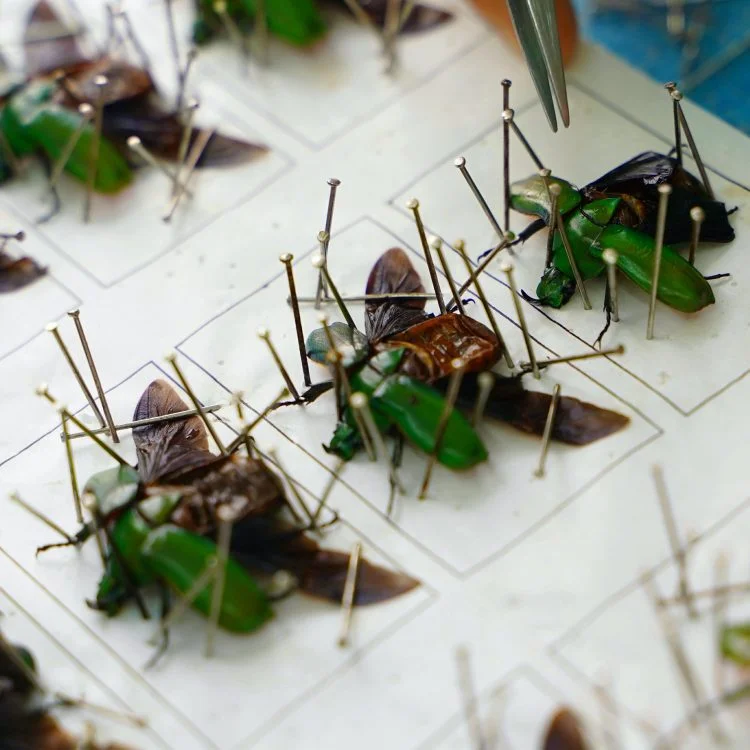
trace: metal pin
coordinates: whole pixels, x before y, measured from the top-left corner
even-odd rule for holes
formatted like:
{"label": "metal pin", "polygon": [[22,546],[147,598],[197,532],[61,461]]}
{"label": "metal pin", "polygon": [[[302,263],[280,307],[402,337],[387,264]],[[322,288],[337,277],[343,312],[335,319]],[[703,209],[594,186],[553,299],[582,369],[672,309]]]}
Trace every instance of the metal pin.
{"label": "metal pin", "polygon": [[387,0],[383,34],[384,44],[384,50],[387,60],[385,71],[388,74],[392,73],[397,63],[396,50],[396,41],[399,29],[401,15],[400,10],[401,0]]}
{"label": "metal pin", "polygon": [[602,257],[607,267],[607,281],[609,289],[610,300],[612,307],[612,318],[614,322],[619,322],[619,308],[617,278],[617,264],[619,257],[618,253],[614,249],[608,248],[603,251]]}
{"label": "metal pin", "polygon": [[105,91],[108,81],[107,77],[103,75],[98,75],[93,79],[93,83],[97,88],[97,97],[94,116],[94,131],[91,143],[91,148],[89,158],[87,185],[84,207],[84,222],[88,223],[90,219],[92,198],[98,169]]}
{"label": "metal pin", "polygon": [[[276,448],[269,448],[265,451],[268,454],[285,481],[299,506],[302,510],[307,518],[311,527],[315,529],[314,517],[304,500],[299,489],[289,473],[285,469],[275,449]],[[293,505],[289,502],[288,498],[284,498],[287,507],[295,520],[298,524],[302,525],[303,521]]]}
{"label": "metal pin", "polygon": [[684,132],[694,159],[697,165],[706,191],[711,199],[715,201],[715,195],[708,179],[708,175],[689,126],[685,115],[681,105],[681,101],[683,97],[680,91],[676,89],[671,92],[672,97],[677,103],[677,109],[681,125]]}
{"label": "metal pin", "polygon": [[179,86],[181,75],[181,64],[177,37],[172,6],[173,0],[164,0],[167,20],[168,32],[170,47],[171,52],[175,69],[175,75]]}
{"label": "metal pin", "polygon": [[[611,349],[594,351],[541,361],[537,363],[538,368],[542,369],[552,365],[613,355],[620,355],[625,353],[625,347],[620,345]],[[529,372],[533,369],[530,362],[523,362],[519,365],[522,371]]]}
{"label": "metal pin", "polygon": [[657,494],[672,554],[677,564],[679,573],[679,594],[684,600],[690,618],[698,617],[689,588],[685,549],[681,544],[662,469],[658,464],[652,467],[652,474],[656,487]]}
{"label": "metal pin", "polygon": [[218,435],[212,422],[209,420],[206,412],[186,378],[180,366],[177,361],[177,354],[171,351],[165,358],[167,362],[171,365],[179,381],[189,398],[195,409],[218,448],[222,455],[227,455],[227,451]]}
{"label": "metal pin", "polygon": [[233,520],[234,522],[234,515],[227,506],[220,506],[216,513],[219,523],[217,539],[217,556],[218,564],[213,584],[210,613],[207,631],[205,655],[208,659],[214,655],[214,640],[219,620],[226,582],[226,569],[229,557]]}
{"label": "metal pin", "polygon": [[435,293],[441,314],[445,314],[447,310],[443,298],[439,283],[439,281],[427,240],[426,234],[419,210],[419,202],[416,198],[412,198],[406,203],[406,208],[413,212],[415,221],[431,280],[432,285]]}
{"label": "metal pin", "polygon": [[279,259],[285,267],[288,283],[292,309],[304,381],[306,387],[311,387],[311,380],[307,355],[304,335],[296,289],[292,262],[293,260],[293,255],[289,253],[280,255]]}
{"label": "metal pin", "polygon": [[[74,424],[89,438],[113,459],[123,466],[130,466],[127,461],[106,443],[96,434],[76,417],[66,409],[65,412],[65,417]],[[43,395],[54,404],[54,398],[47,394],[38,394]],[[70,440],[68,438],[65,442],[69,444]]]}
{"label": "metal pin", "polygon": [[268,22],[266,4],[266,0],[256,0],[256,8],[253,35],[253,46],[256,58],[261,65],[267,65],[269,57],[269,45]]}
{"label": "metal pin", "polygon": [[463,259],[468,274],[471,280],[495,335],[502,349],[507,366],[512,369],[514,366],[513,360],[501,334],[492,309],[489,304],[485,296],[477,275],[473,272],[470,261],[463,245],[458,243],[456,248]]}
{"label": "metal pin", "polygon": [[73,319],[80,341],[82,347],[90,369],[104,414],[105,420],[114,443],[118,443],[119,439],[113,419],[110,411],[105,392],[101,383],[80,317],[80,310],[75,309],[67,313]]}
{"label": "metal pin", "polygon": [[50,175],[49,184],[50,190],[55,188],[70,158],[84,131],[91,121],[94,116],[94,108],[88,103],[83,103],[78,106],[78,111],[82,118],[78,126],[69,138],[62,151],[61,155],[55,163]]}
{"label": "metal pin", "polygon": [[374,443],[374,439],[370,432],[369,427],[365,421],[361,411],[362,407],[361,399],[355,397],[355,395],[360,396],[364,394],[352,394],[348,399],[352,415],[355,421],[363,443],[369,458],[371,462],[376,462],[378,455]]}
{"label": "metal pin", "polygon": [[[185,67],[180,72],[178,76],[178,92],[175,109],[178,113],[182,110],[185,91],[186,89],[188,77],[192,66],[198,54],[196,47],[191,47],[188,51],[186,58]],[[183,160],[178,157],[179,162]]]}
{"label": "metal pin", "polygon": [[[312,258],[312,265],[320,271],[324,280],[334,297],[341,313],[349,327],[356,330],[356,326],[337,288],[333,282],[329,273],[324,255],[318,254]],[[319,241],[324,232],[319,233]]]}
{"label": "metal pin", "polygon": [[[149,152],[143,144],[138,136],[129,136],[126,142],[128,147],[150,166],[159,170],[169,179],[172,184],[173,191],[176,191],[180,185],[178,173],[179,167],[175,170]],[[192,193],[186,189],[186,195],[192,198]]]}
{"label": "metal pin", "polygon": [[341,630],[338,640],[338,646],[344,648],[349,644],[349,638],[351,626],[352,614],[356,593],[357,579],[360,559],[362,550],[362,546],[360,542],[356,542],[353,547],[349,562],[342,598],[342,604],[343,618]]}
{"label": "metal pin", "polygon": [[477,380],[479,386],[479,390],[472,414],[471,419],[472,426],[477,427],[480,425],[488,399],[495,382],[495,375],[489,371],[484,371],[478,375]]}
{"label": "metal pin", "polygon": [[63,537],[68,542],[72,544],[76,541],[57,524],[47,516],[24,501],[16,491],[10,494],[10,499],[26,510],[26,511]]}
{"label": "metal pin", "polygon": [[679,104],[678,100],[672,97],[671,96],[672,92],[677,88],[676,82],[667,82],[664,86],[670,95],[673,107],[674,133],[676,158],[680,166],[682,166],[682,143],[680,121],[678,108]]}
{"label": "metal pin", "polygon": [[[506,234],[510,229],[510,152],[509,121],[503,118],[503,183],[504,205],[504,225]],[[512,84],[510,80],[504,79],[501,83],[503,90],[503,112],[510,110],[509,92]]]}
{"label": "metal pin", "polygon": [[471,191],[500,239],[504,239],[504,233],[493,213],[475,182],[471,176],[466,165],[466,160],[463,156],[455,159],[454,166],[457,167],[466,181]]}
{"label": "metal pin", "polygon": [[531,338],[528,329],[523,308],[518,292],[513,273],[513,265],[506,261],[501,266],[501,270],[506,274],[510,288],[512,298],[523,336],[534,378],[539,380],[541,377],[534,352]]}
{"label": "metal pin", "polygon": [[94,398],[84,380],[67,347],[63,341],[58,329],[58,323],[51,323],[46,326],[46,330],[52,334],[56,341],[77,382],[83,393],[94,415],[103,428],[106,424],[105,420],[100,411],[96,403]]}
{"label": "metal pin", "polygon": [[173,184],[173,196],[177,189],[179,184],[178,180],[179,172],[184,166],[188,151],[188,147],[193,133],[193,124],[195,113],[200,106],[198,100],[194,98],[187,103],[186,110],[186,115],[180,143],[178,149],[177,163],[179,165],[175,171],[175,176]]}
{"label": "metal pin", "polygon": [[169,223],[183,195],[187,189],[187,185],[209,141],[215,133],[215,129],[207,129],[201,131],[194,143],[187,158],[186,162],[182,166],[178,173],[178,178],[180,182],[180,186],[173,197],[170,205],[166,213],[162,218],[165,223]]}
{"label": "metal pin", "polygon": [[696,251],[699,240],[701,227],[702,224],[705,219],[705,212],[701,207],[697,206],[690,209],[690,215],[692,222],[692,226],[691,239],[689,248],[688,261],[691,265],[694,265]]}
{"label": "metal pin", "polygon": [[[330,188],[329,193],[324,232],[318,233],[318,240],[320,244],[320,251],[325,263],[327,264],[328,252],[332,226],[332,221],[335,203],[336,191],[341,182],[338,178],[330,178],[327,182]],[[328,290],[323,273],[321,272],[318,277],[318,282],[316,294],[316,309],[319,309],[321,300],[328,295]]]}
{"label": "metal pin", "polygon": [[214,0],[213,5],[213,10],[219,17],[231,41],[239,47],[239,48],[246,63],[248,59],[248,52],[243,35],[228,11],[226,0]]}
{"label": "metal pin", "polygon": [[331,493],[337,481],[339,480],[341,472],[346,463],[343,459],[338,459],[335,466],[331,471],[331,475],[321,494],[318,505],[313,515],[314,521],[317,524],[321,515],[323,510],[326,506]]}
{"label": "metal pin", "polygon": [[263,340],[266,344],[277,368],[280,372],[289,391],[295,400],[299,400],[300,396],[274,345],[271,340],[270,333],[267,328],[262,327],[258,329],[257,334],[259,338]]}
{"label": "metal pin", "polygon": [[259,423],[267,418],[268,414],[274,409],[279,402],[286,398],[290,394],[288,389],[284,387],[273,401],[265,407],[252,422],[243,426],[239,434],[227,447],[227,453],[231,455],[243,444],[248,445],[248,437]]}
{"label": "metal pin", "polygon": [[97,501],[93,493],[89,492],[84,492],[82,499],[82,504],[90,514],[94,528],[94,536],[102,564],[105,570],[108,564],[106,551],[100,535],[100,522]]}
{"label": "metal pin", "polygon": [[416,0],[406,0],[402,7],[402,10],[399,18],[398,29],[397,31],[400,32],[406,24],[415,8],[416,4]]}
{"label": "metal pin", "polygon": [[659,198],[654,254],[654,259],[651,286],[650,300],[646,336],[647,340],[653,339],[657,296],[660,273],[668,201],[672,191],[671,185],[663,184],[658,186]]}
{"label": "metal pin", "polygon": [[367,14],[358,0],[345,0],[346,5],[361,25],[369,28],[379,35],[380,32],[378,31],[372,18]]}
{"label": "metal pin", "polygon": [[83,523],[82,507],[72,446],[68,437],[67,416],[67,409],[63,406],[59,411],[62,421],[63,432],[66,438],[65,443],[66,457],[68,465],[72,494],[73,496],[76,519],[79,524]]}
{"label": "metal pin", "polygon": [[457,358],[452,361],[452,371],[445,398],[445,402],[435,431],[435,445],[429,456],[423,480],[418,497],[421,501],[426,498],[433,469],[441,449],[442,443],[449,418],[453,411],[455,403],[466,368],[465,360]]}
{"label": "metal pin", "polygon": [[[182,411],[113,425],[117,431],[121,431],[147,425],[176,421],[198,415],[199,413],[195,408]],[[224,402],[222,402],[203,407],[204,413],[209,414],[214,413],[228,405]],[[93,434],[97,435],[109,432],[109,427],[104,427],[89,430],[89,434]],[[72,440],[88,437],[87,433],[78,432],[69,434],[69,439]],[[61,433],[61,440],[64,441],[64,437]]]}
{"label": "metal pin", "polygon": [[462,646],[456,649],[456,657],[458,672],[459,686],[462,698],[464,714],[470,738],[471,746],[477,750],[487,750],[487,746],[479,715],[471,668],[470,656],[467,648]]}
{"label": "metal pin", "polygon": [[[746,594],[750,593],[750,582],[742,583],[728,584],[715,588],[693,591],[690,592],[690,598],[694,601],[702,599],[712,599],[720,595],[723,596]],[[673,597],[661,597],[658,602],[660,606],[665,606],[683,604],[685,599],[681,594]]]}
{"label": "metal pin", "polygon": [[548,230],[545,265],[545,269],[552,265],[554,250],[554,240],[556,228],[556,219],[560,194],[560,190],[550,190],[550,185],[548,178],[551,174],[550,170],[540,170],[550,198],[550,218]]}
{"label": "metal pin", "polygon": [[442,268],[449,285],[455,306],[461,315],[465,314],[463,304],[442,248],[442,240],[438,237],[432,237],[430,241],[430,246],[437,254]]}
{"label": "metal pin", "polygon": [[141,60],[142,67],[146,70],[150,70],[150,60],[144,48],[138,39],[127,12],[121,9],[118,14],[125,26],[126,34]]}
{"label": "metal pin", "polygon": [[328,317],[324,314],[320,314],[319,319],[329,344],[329,349],[326,358],[333,368],[334,380],[334,388],[338,420],[342,420],[342,402],[349,399],[351,395],[351,388],[343,362],[343,358],[335,343],[331,330],[328,323]]}
{"label": "metal pin", "polygon": [[[350,404],[355,412],[360,415],[373,441],[376,454],[384,456],[388,464],[389,476],[389,480],[392,486],[398,489],[399,492],[403,494],[405,490],[402,484],[390,453],[387,449],[382,435],[376,423],[369,405],[369,401],[366,395],[360,392],[355,392],[350,398]],[[392,499],[387,509],[387,516],[391,518],[392,512]]]}
{"label": "metal pin", "polygon": [[[468,279],[459,289],[459,295],[464,294],[474,282],[475,278],[479,276],[489,265],[500,252],[507,247],[509,252],[512,252],[508,245],[516,238],[513,232],[507,232],[503,240],[490,251],[476,268],[472,270]],[[454,243],[454,247],[462,256],[465,250],[465,244],[463,240],[458,240]]]}
{"label": "metal pin", "polygon": [[538,169],[543,169],[544,165],[540,160],[514,120],[514,109],[505,109],[502,114],[503,121],[511,128],[522,144],[530,157]]}
{"label": "metal pin", "polygon": [[537,467],[533,475],[541,479],[545,474],[545,467],[551,439],[556,414],[559,403],[561,387],[557,383],[553,389],[552,397],[549,408],[542,437],[542,444],[539,462]]}
{"label": "metal pin", "polygon": [[[435,294],[430,293],[384,293],[380,294],[371,294],[348,296],[342,295],[341,299],[345,302],[360,303],[387,301],[432,300],[436,300]],[[317,298],[311,297],[297,296],[298,303],[315,303]],[[328,298],[324,298],[319,301],[323,304],[338,304],[334,297]],[[291,298],[287,297],[287,304],[291,304]]]}

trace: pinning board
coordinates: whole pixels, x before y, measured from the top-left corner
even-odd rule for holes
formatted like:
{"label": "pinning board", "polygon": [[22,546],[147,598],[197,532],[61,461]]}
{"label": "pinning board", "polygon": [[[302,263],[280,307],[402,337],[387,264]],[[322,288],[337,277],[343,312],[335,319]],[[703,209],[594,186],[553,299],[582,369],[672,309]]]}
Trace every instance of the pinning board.
{"label": "pinning board", "polygon": [[[661,464],[695,590],[711,588],[717,556],[726,554],[730,581],[747,581],[750,495],[745,447],[750,406],[746,244],[750,240],[749,139],[687,101],[685,110],[719,200],[736,207],[734,243],[699,248],[697,264],[705,274],[731,273],[713,285],[717,304],[692,317],[658,306],[654,340],[645,340],[648,296],[624,282],[620,290],[620,318],[605,336],[605,346],[624,345],[627,353],[549,367],[537,385],[620,412],[631,419],[628,428],[587,447],[551,446],[545,479],[534,478],[540,442],[501,425],[484,425],[489,462],[463,475],[437,467],[427,500],[417,500],[425,457],[407,449],[395,515],[387,519],[388,471],[360,456],[343,469],[327,503],[343,518],[324,543],[345,550],[359,540],[369,560],[406,572],[423,582],[417,590],[383,605],[355,610],[350,648],[338,648],[339,609],[298,596],[279,604],[273,624],[245,638],[220,633],[213,659],[203,658],[205,620],[188,612],[173,629],[170,650],[156,666],[146,669],[155,627],[129,608],[112,620],[86,607],[102,569],[94,546],[34,556],[51,532],[5,497],[15,491],[67,530],[76,527],[58,416],[33,390],[41,382],[90,425],[94,419],[44,325],[57,319],[67,341],[75,337],[64,311],[78,305],[115,420],[126,422],[148,382],[171,376],[163,355],[175,348],[189,381],[204,403],[225,402],[240,389],[248,408],[259,413],[278,392],[282,381],[255,330],[265,325],[297,383],[302,381],[281,253],[292,253],[299,294],[313,294],[317,275],[310,262],[325,215],[328,177],[340,178],[329,255],[330,271],[344,295],[362,294],[371,265],[388,247],[402,246],[425,281],[429,279],[407,200],[417,196],[427,230],[445,240],[454,276],[466,274],[451,244],[463,237],[472,258],[494,243],[493,231],[453,163],[461,155],[496,214],[502,214],[501,78],[509,78],[516,121],[552,172],[581,186],[643,150],[669,151],[673,112],[663,89],[597,47],[585,46],[568,76],[572,123],[568,131],[551,134],[525,68],[463,2],[440,0],[457,15],[451,24],[399,43],[400,71],[389,79],[373,33],[338,15],[326,44],[308,53],[271,43],[271,67],[244,70],[236,50],[221,42],[202,51],[189,86],[201,99],[198,122],[269,146],[269,154],[245,166],[197,173],[194,200],[180,207],[171,225],[160,220],[170,192],[165,176],[145,169],[127,192],[112,200],[94,197],[90,226],[80,222],[84,190],[65,180],[63,211],[46,225],[35,221],[45,210],[41,169],[0,188],[0,231],[26,231],[25,251],[50,268],[48,277],[22,292],[1,296],[0,367],[0,608],[3,633],[37,652],[45,682],[148,719],[146,730],[101,721],[100,734],[142,748],[249,750],[335,748],[472,749],[457,679],[456,648],[468,648],[481,723],[517,750],[535,748],[554,709],[565,703],[580,713],[597,748],[614,732],[624,748],[650,748],[694,710],[639,579],[650,572],[663,596],[675,594],[678,578],[650,470]],[[336,461],[322,450],[335,422],[333,401],[324,397],[308,408],[277,410],[257,427],[258,444],[275,450],[306,498],[319,498],[330,481]],[[539,359],[589,352],[603,322],[603,282],[588,284],[594,310],[585,312],[577,296],[560,311],[521,301]],[[126,5],[162,92],[174,94],[175,83],[163,5],[152,0],[132,0]],[[702,617],[689,621],[682,608],[670,610],[707,701],[717,694],[715,639],[708,600],[699,601]],[[527,358],[510,291],[496,262],[482,284],[516,362]],[[533,294],[545,253],[545,237],[532,237],[515,260],[518,286]],[[27,3],[3,4],[0,42],[8,60],[21,64],[20,35]],[[111,465],[96,446],[76,440],[75,457],[80,478]],[[105,38],[104,11],[95,0],[77,0],[95,41]],[[750,730],[741,708],[718,715],[723,729],[741,745]],[[511,142],[512,179],[532,174],[534,165],[516,141]],[[185,0],[174,4],[183,55],[189,35],[192,6]],[[736,622],[748,613],[745,601],[732,597],[727,617]],[[228,408],[216,423],[222,437],[234,435]],[[117,450],[134,461],[133,440],[125,433]],[[317,311],[302,307],[305,332],[317,325]],[[727,688],[742,678],[727,667],[723,676]],[[706,747],[698,731],[683,746]],[[525,218],[512,213],[511,229],[523,229]],[[358,325],[364,308],[351,305]],[[327,375],[313,364],[314,381]]]}

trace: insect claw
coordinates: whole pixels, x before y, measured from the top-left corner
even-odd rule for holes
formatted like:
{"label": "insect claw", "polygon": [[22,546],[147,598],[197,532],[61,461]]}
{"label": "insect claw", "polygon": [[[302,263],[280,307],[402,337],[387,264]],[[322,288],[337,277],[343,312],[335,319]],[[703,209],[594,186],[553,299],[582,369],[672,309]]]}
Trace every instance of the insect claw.
{"label": "insect claw", "polygon": [[37,224],[43,224],[48,222],[60,213],[62,204],[59,194],[56,188],[52,187],[50,191],[52,198],[52,206],[49,211],[37,219]]}

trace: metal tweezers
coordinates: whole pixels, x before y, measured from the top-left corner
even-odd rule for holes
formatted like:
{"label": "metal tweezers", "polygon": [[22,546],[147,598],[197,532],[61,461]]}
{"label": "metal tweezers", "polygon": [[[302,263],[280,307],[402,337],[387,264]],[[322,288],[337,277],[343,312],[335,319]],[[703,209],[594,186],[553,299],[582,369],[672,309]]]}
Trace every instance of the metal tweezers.
{"label": "metal tweezers", "polygon": [[515,30],[524,54],[530,72],[548,120],[553,132],[557,132],[557,120],[553,96],[553,90],[564,126],[569,127],[569,111],[566,84],[562,59],[555,6],[555,0],[507,0]]}

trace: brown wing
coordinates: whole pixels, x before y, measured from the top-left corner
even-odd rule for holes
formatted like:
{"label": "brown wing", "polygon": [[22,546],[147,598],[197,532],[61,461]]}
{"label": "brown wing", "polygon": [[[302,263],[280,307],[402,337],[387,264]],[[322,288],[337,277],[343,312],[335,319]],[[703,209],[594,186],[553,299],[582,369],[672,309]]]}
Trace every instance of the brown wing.
{"label": "brown wing", "polygon": [[34,6],[29,16],[24,36],[24,49],[26,61],[26,72],[29,77],[50,73],[59,69],[70,70],[89,63],[78,46],[75,33],[65,26],[48,3],[43,0]]}
{"label": "brown wing", "polygon": [[132,64],[104,56],[82,69],[72,73],[66,77],[64,90],[60,91],[60,98],[66,106],[76,107],[83,102],[95,103],[100,95],[99,88],[94,82],[97,76],[104,75],[107,79],[107,84],[102,93],[104,107],[145,96],[155,91],[155,85],[148,71]]}
{"label": "brown wing", "polygon": [[541,750],[588,750],[580,724],[574,714],[568,708],[561,708],[553,717],[548,727]]}
{"label": "brown wing", "polygon": [[39,265],[32,258],[26,257],[15,259],[5,253],[0,252],[0,293],[15,291],[24,287],[46,274],[47,269]]}
{"label": "brown wing", "polygon": [[[380,257],[373,267],[368,278],[366,289],[366,294],[384,294],[388,293],[399,294],[424,293],[425,289],[417,272],[414,268],[405,251],[396,247],[388,250]],[[374,342],[395,334],[430,317],[423,311],[427,301],[423,299],[407,300],[382,301],[366,303],[365,330],[368,339]]]}
{"label": "brown wing", "polygon": [[[207,465],[217,459],[209,450],[206,429],[198,416],[180,420],[164,422],[137,427],[132,430],[138,458],[138,469],[142,479],[146,483],[162,480]],[[180,399],[176,392],[166,381],[160,379],[152,382],[141,396],[134,413],[134,420],[138,420],[171,414],[187,410],[187,404]]]}

